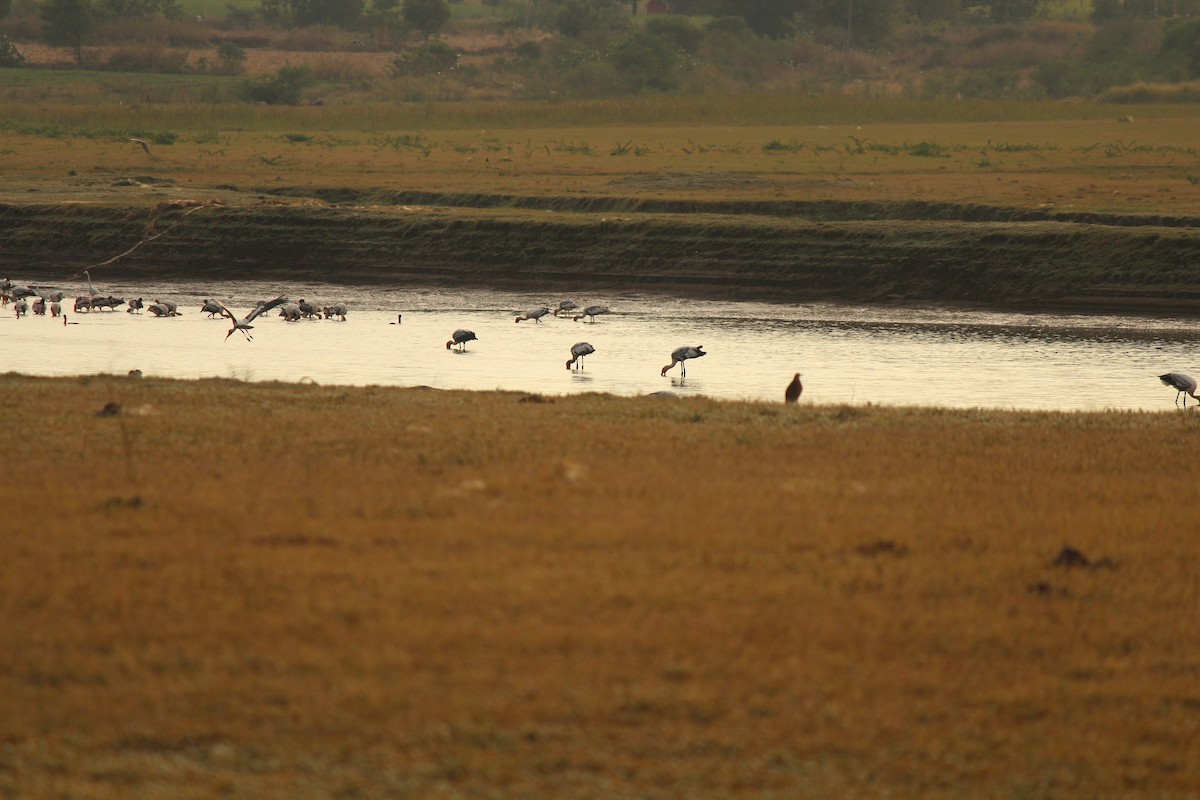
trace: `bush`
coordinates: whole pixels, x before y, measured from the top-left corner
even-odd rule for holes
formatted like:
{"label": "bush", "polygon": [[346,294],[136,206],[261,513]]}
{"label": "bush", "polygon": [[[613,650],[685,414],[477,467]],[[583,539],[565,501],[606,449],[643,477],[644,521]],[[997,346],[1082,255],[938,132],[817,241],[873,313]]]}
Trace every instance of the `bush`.
{"label": "bush", "polygon": [[5,37],[0,40],[0,67],[8,67],[6,68],[21,67],[24,63],[25,57],[19,48]]}
{"label": "bush", "polygon": [[682,18],[671,16],[657,16],[649,18],[646,22],[644,29],[647,33],[670,41],[682,52],[690,54],[697,53],[704,37],[704,31]]}
{"label": "bush", "polygon": [[316,78],[308,67],[295,67],[287,66],[279,69],[274,77],[266,77],[246,82],[243,87],[243,95],[247,100],[273,105],[296,105],[300,103],[302,91],[316,83]]}
{"label": "bush", "polygon": [[1096,98],[1097,102],[1130,104],[1137,103],[1200,103],[1200,84],[1138,84],[1128,86],[1114,87],[1102,93]]}
{"label": "bush", "polygon": [[321,25],[314,25],[290,30],[280,43],[280,48],[285,50],[301,52],[328,52],[338,49],[338,41],[340,37],[340,32],[336,27]]}
{"label": "bush", "polygon": [[232,41],[223,41],[218,48],[217,54],[221,61],[222,66],[221,71],[226,74],[237,74],[241,72],[244,67],[244,63],[247,57],[244,49]]}
{"label": "bush", "polygon": [[390,68],[393,76],[398,77],[421,76],[448,72],[456,67],[458,60],[458,54],[452,47],[442,40],[431,40],[420,45],[404,50],[392,60]]}
{"label": "bush", "polygon": [[611,58],[612,64],[621,75],[627,88],[633,91],[651,90],[666,91],[676,87],[675,73],[679,50],[670,40],[663,39],[648,32],[638,32],[626,38],[615,49]]}
{"label": "bush", "polygon": [[184,51],[171,50],[149,45],[138,47],[123,47],[112,52],[105,63],[104,69],[117,71],[180,74],[187,71],[188,54]]}

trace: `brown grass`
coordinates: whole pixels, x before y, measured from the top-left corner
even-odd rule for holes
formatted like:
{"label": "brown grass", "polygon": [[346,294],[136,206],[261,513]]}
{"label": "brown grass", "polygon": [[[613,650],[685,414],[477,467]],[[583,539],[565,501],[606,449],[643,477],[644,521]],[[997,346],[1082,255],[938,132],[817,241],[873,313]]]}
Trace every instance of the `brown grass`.
{"label": "brown grass", "polygon": [[[428,122],[425,113],[441,113],[437,106],[290,109],[198,106],[121,108],[100,119],[87,106],[21,106],[19,114],[36,115],[48,126],[108,129],[115,135],[92,139],[5,134],[4,165],[13,179],[0,186],[0,198],[16,202],[99,199],[108,202],[155,202],[162,197],[110,191],[115,178],[148,174],[173,180],[180,188],[173,196],[209,196],[222,183],[243,188],[292,186],[556,196],[580,194],[725,199],[931,200],[1071,211],[1112,211],[1193,215],[1200,213],[1200,192],[1188,177],[1199,171],[1194,148],[1195,114],[1190,107],[1135,109],[1133,122],[1121,122],[1126,107],[1115,107],[1111,118],[1046,121],[763,125],[603,125],[524,128],[471,118],[471,104],[463,104],[461,123]],[[155,161],[117,135],[120,130],[170,131],[180,135],[175,145],[155,147]],[[629,178],[673,175],[669,191],[633,192]],[[912,155],[910,145],[927,141],[946,149],[940,158]],[[280,143],[285,133],[304,133],[322,145]],[[770,141],[796,147],[785,152],[763,150]],[[421,141],[422,147],[398,146],[400,141]]]}
{"label": "brown grass", "polygon": [[[1047,414],[766,405],[590,396],[521,403],[519,395],[101,378],[55,381],[0,377],[8,508],[0,539],[0,792],[13,797],[247,796],[328,797],[1188,797],[1199,783],[1200,641],[1194,636],[1200,552],[1187,518],[1193,487],[1193,414]],[[1053,566],[1064,544],[1080,549],[1090,566]],[[126,413],[96,418],[110,400]]]}

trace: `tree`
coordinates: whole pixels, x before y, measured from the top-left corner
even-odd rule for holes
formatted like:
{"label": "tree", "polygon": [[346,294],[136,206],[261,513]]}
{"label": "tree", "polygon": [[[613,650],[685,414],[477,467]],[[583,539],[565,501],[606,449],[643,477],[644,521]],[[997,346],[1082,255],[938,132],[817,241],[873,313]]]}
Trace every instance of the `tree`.
{"label": "tree", "polygon": [[148,19],[159,13],[166,19],[178,19],[182,14],[176,0],[101,0],[100,9],[108,16],[118,17]]}
{"label": "tree", "polygon": [[742,16],[749,28],[761,36],[777,39],[791,36],[795,31],[793,21],[802,6],[801,0],[726,0],[724,13]]}
{"label": "tree", "polygon": [[365,0],[291,0],[291,22],[298,27],[326,24],[350,29],[361,19],[365,6]]}
{"label": "tree", "polygon": [[1026,22],[1033,17],[1038,7],[1038,0],[985,0],[981,5],[989,9],[991,18],[993,22],[1005,24]]}
{"label": "tree", "polygon": [[1177,58],[1185,64],[1192,77],[1200,76],[1200,20],[1181,20],[1174,21],[1167,26],[1165,35],[1161,45],[1161,52],[1164,56]]}
{"label": "tree", "polygon": [[316,84],[317,80],[310,68],[285,66],[280,68],[274,77],[264,77],[249,81],[243,87],[243,92],[246,98],[254,102],[259,102],[271,105],[295,105],[299,103],[304,89]]}
{"label": "tree", "polygon": [[646,22],[644,28],[646,32],[655,36],[669,40],[681,51],[688,54],[693,54],[697,53],[704,38],[704,32],[684,18],[671,15],[650,17]]}
{"label": "tree", "polygon": [[557,31],[570,38],[595,41],[606,39],[615,33],[623,31],[630,27],[629,18],[622,6],[613,0],[566,0],[560,4],[554,20],[554,26]]}
{"label": "tree", "polygon": [[441,32],[450,19],[451,13],[447,0],[404,0],[402,12],[402,17],[407,24],[418,31],[427,39]]}
{"label": "tree", "polygon": [[43,36],[48,43],[72,47],[77,64],[82,64],[83,47],[93,39],[98,26],[98,14],[92,0],[46,0],[38,7],[43,25]]}
{"label": "tree", "polygon": [[804,19],[819,26],[846,29],[848,46],[874,45],[884,39],[892,32],[904,13],[903,0],[854,0],[849,4],[843,0],[805,0],[803,11]]}
{"label": "tree", "polygon": [[663,91],[675,88],[675,72],[679,49],[669,40],[644,31],[638,31],[629,36],[617,45],[612,54],[612,63],[629,89],[636,91],[647,89]]}
{"label": "tree", "polygon": [[365,6],[365,0],[260,0],[260,13],[265,21],[272,24],[279,24],[291,27],[301,27],[313,25],[332,25],[344,28],[353,28],[362,18]]}

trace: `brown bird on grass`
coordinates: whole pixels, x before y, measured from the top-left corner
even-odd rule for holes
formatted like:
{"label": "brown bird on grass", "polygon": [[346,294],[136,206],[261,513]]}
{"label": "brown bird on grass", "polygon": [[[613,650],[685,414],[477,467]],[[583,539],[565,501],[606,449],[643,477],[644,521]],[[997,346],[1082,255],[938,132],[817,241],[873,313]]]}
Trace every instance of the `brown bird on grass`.
{"label": "brown bird on grass", "polygon": [[803,387],[800,378],[800,374],[796,373],[794,377],[785,390],[785,403],[792,404],[797,403],[803,391]]}

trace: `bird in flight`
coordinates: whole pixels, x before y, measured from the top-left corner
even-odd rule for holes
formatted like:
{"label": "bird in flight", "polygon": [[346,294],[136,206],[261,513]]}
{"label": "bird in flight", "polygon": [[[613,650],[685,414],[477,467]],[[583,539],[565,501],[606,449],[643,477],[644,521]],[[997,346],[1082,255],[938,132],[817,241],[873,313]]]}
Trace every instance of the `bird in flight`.
{"label": "bird in flight", "polygon": [[141,138],[133,137],[125,137],[130,141],[139,145],[150,158],[154,158],[154,156],[150,149],[146,140]]}
{"label": "bird in flight", "polygon": [[286,296],[279,296],[272,300],[257,304],[255,308],[239,319],[226,307],[219,303],[221,310],[221,315],[229,318],[233,324],[226,336],[226,340],[237,331],[241,331],[248,341],[253,339],[249,332],[253,327],[252,322],[260,315],[288,301]]}

